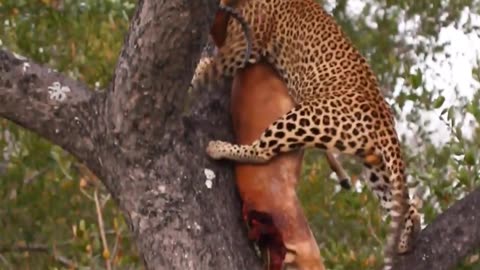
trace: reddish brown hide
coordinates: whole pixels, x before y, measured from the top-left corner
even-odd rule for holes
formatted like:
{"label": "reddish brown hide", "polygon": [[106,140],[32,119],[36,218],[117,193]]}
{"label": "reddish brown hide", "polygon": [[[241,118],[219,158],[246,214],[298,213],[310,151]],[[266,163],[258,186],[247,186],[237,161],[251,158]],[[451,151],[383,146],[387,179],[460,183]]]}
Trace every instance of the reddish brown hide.
{"label": "reddish brown hide", "polygon": [[[324,269],[318,247],[308,225],[295,191],[295,187],[299,178],[303,154],[302,152],[293,152],[278,156],[266,164],[258,165],[243,164],[237,163],[235,167],[235,174],[238,189],[244,204],[244,218],[252,225],[250,235],[269,251],[270,261],[270,270],[280,269],[283,261],[295,265],[300,269]],[[244,144],[249,144],[259,137],[266,127],[280,116],[289,111],[294,105],[289,96],[285,85],[268,64],[261,63],[246,68],[235,76],[232,90],[231,105],[233,122],[237,143]],[[285,256],[285,247],[292,251]]]}
{"label": "reddish brown hide", "polygon": [[[288,265],[304,270],[323,270],[324,268],[318,247],[308,225],[295,191],[295,187],[299,178],[302,162],[303,152],[298,151],[278,156],[266,164],[258,165],[236,163],[235,168],[236,183],[243,202],[243,216],[249,227],[249,237],[256,241],[269,258],[267,266],[267,270],[279,270]],[[284,83],[270,66],[264,63],[259,63],[248,67],[236,74],[232,85],[231,108],[233,122],[237,143],[244,144],[249,144],[259,137],[267,126],[294,106]],[[222,46],[226,36],[226,25],[230,16],[222,12],[217,12],[211,31],[211,36],[218,48]]]}
{"label": "reddish brown hide", "polygon": [[216,15],[215,16],[213,24],[210,31],[210,35],[213,40],[215,45],[219,47],[223,46],[227,33],[226,33],[228,21],[230,17],[230,15],[222,11],[217,11]]}

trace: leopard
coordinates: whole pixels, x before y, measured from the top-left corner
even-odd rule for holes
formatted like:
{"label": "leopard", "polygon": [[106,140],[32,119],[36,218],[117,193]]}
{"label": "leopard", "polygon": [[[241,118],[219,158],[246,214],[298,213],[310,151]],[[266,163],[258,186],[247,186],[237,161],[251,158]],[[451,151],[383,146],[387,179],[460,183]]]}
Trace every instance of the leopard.
{"label": "leopard", "polygon": [[[384,270],[392,269],[395,256],[407,253],[412,250],[421,227],[420,214],[415,204],[410,199],[406,177],[406,167],[395,125],[395,117],[381,90],[379,82],[367,61],[356,48],[332,16],[320,4],[313,0],[240,0],[231,5],[250,28],[251,50],[247,56],[247,44],[242,27],[236,20],[229,20],[225,42],[215,55],[192,81],[194,89],[210,87],[221,78],[231,77],[248,63],[253,64],[264,59],[274,67],[286,84],[289,92],[296,105],[293,109],[275,121],[251,144],[241,145],[219,140],[210,141],[205,151],[213,160],[226,159],[238,162],[255,163],[267,162],[278,154],[301,149],[316,148],[326,152],[351,156],[363,162],[363,179],[379,200],[381,206],[390,217],[389,227],[384,252]],[[219,5],[229,5],[229,0],[222,0]]]}
{"label": "leopard", "polygon": [[[204,52],[196,68],[193,82],[197,76],[202,73],[204,68],[208,67],[209,63],[212,59],[207,56],[212,53],[212,48],[214,49],[222,47],[225,41],[228,23],[231,17],[239,22],[244,32],[247,43],[245,52],[244,63],[248,63],[251,51],[250,29],[247,22],[230,6],[220,4],[215,15],[214,21],[210,29],[209,41],[204,49]],[[326,160],[330,168],[335,174],[341,188],[345,190],[350,190],[351,188],[350,178],[343,166],[333,153],[327,151],[325,154]],[[229,5],[233,5],[237,2],[230,0]]]}

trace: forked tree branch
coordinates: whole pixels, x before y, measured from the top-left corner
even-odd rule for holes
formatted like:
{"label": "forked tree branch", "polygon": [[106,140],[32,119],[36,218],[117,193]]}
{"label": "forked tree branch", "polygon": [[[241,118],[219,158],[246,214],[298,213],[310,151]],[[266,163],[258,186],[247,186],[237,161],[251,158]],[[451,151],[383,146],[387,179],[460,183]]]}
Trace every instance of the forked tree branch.
{"label": "forked tree branch", "polygon": [[454,269],[461,261],[461,260],[480,247],[480,188],[478,188],[454,204],[437,218],[422,231],[416,243],[416,246],[412,253],[400,257],[394,268],[396,270],[409,270],[413,269],[420,270],[428,270],[432,269],[439,270],[449,270]]}
{"label": "forked tree branch", "polygon": [[[235,191],[231,169],[224,164],[211,161],[204,153],[206,143],[210,138],[231,139],[230,118],[227,112],[228,97],[221,91],[197,91],[194,102],[188,103],[192,95],[187,90],[217,5],[218,0],[201,0],[189,1],[139,0],[124,44],[110,89],[104,94],[92,94],[84,86],[58,74],[51,75],[47,69],[19,59],[3,51],[0,60],[0,115],[38,133],[74,154],[100,178],[122,210],[136,242],[140,256],[147,269],[259,269],[259,261],[248,244],[240,217],[238,196]],[[215,172],[214,186],[210,188],[205,184],[206,171]],[[62,90],[51,93],[49,87]],[[28,73],[22,74],[25,66]],[[69,93],[64,86],[69,86]]]}
{"label": "forked tree branch", "polygon": [[74,155],[81,158],[90,155],[94,150],[94,143],[92,139],[93,132],[98,133],[97,122],[99,111],[98,100],[102,94],[91,92],[85,85],[51,69],[37,64],[25,58],[0,49],[0,116],[10,120],[61,146]]}

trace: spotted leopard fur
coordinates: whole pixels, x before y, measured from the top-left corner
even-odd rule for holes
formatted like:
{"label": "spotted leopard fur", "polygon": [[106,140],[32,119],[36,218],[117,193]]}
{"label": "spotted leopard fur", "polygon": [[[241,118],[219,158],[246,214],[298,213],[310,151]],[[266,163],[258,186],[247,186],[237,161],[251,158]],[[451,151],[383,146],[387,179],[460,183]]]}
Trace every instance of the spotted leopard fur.
{"label": "spotted leopard fur", "polygon": [[[222,141],[211,141],[207,148],[207,153],[214,159],[224,158],[242,162],[262,163],[268,161],[277,154],[303,148],[316,148],[355,156],[363,160],[366,182],[380,200],[381,204],[391,216],[390,228],[386,246],[385,269],[390,269],[395,253],[401,254],[411,250],[414,240],[420,229],[420,217],[415,205],[410,202],[406,183],[405,166],[395,128],[394,117],[379,88],[378,81],[366,61],[354,47],[331,16],[314,0],[247,0],[238,2],[236,9],[251,27],[252,49],[249,62],[254,63],[264,58],[275,67],[286,83],[290,94],[296,103],[296,107],[270,125],[256,141],[249,145],[238,145]],[[237,70],[245,67],[245,50],[247,43],[243,36],[242,28],[237,22],[231,21],[228,26],[228,33],[225,43],[202,73],[197,75],[193,82],[194,87],[201,85],[209,85],[223,76],[233,76]],[[377,162],[370,162],[372,155]]]}
{"label": "spotted leopard fur", "polygon": [[[246,58],[244,58],[244,63],[247,63],[250,58],[251,50],[251,46],[250,29],[247,22],[244,19],[233,7],[225,6],[222,2],[228,2],[226,1],[221,1],[219,8],[219,11],[224,13],[217,13],[212,27],[210,30],[210,38],[211,38],[204,49],[201,59],[197,66],[192,82],[196,81],[198,74],[202,74],[213,59],[207,55],[213,55],[216,51],[216,47],[222,47],[224,43],[229,19],[231,17],[238,21],[245,33],[245,37],[247,42]],[[351,186],[349,177],[342,165],[332,153],[327,151],[325,154],[328,164],[332,170],[336,175],[341,188],[348,190],[351,189]],[[235,5],[239,2],[229,2],[230,5]]]}
{"label": "spotted leopard fur", "polygon": [[245,36],[246,44],[245,51],[245,55],[243,61],[243,65],[247,65],[251,55],[252,47],[250,28],[248,24],[240,14],[232,7],[221,3],[219,6],[219,10],[222,10],[226,12],[231,15],[234,19],[238,21],[242,28],[242,30]]}

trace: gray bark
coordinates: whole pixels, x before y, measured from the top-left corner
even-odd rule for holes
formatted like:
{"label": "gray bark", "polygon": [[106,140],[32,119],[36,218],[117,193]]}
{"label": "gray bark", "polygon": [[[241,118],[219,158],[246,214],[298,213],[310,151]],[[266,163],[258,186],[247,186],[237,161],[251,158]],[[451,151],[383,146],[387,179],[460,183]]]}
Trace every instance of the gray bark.
{"label": "gray bark", "polygon": [[[12,54],[0,49],[0,115],[53,141],[81,159],[86,159],[95,152],[95,143],[92,135],[98,133],[98,117],[101,107],[102,94],[92,92],[83,84],[65,76],[51,69],[36,64],[20,56]],[[72,91],[65,93],[65,100],[57,101],[50,96],[49,87],[53,87],[56,82]]]}
{"label": "gray bark", "polygon": [[[188,84],[206,39],[217,1],[211,0],[179,1],[140,0],[117,65],[111,86],[106,92],[93,92],[83,84],[26,59],[22,59],[4,50],[0,50],[0,115],[58,144],[82,161],[100,177],[122,210],[135,237],[137,245],[147,269],[259,269],[260,263],[249,246],[240,215],[240,204],[236,192],[229,162],[213,162],[204,153],[206,142],[213,138],[232,140],[228,109],[228,91],[187,93]],[[448,269],[434,266],[436,261],[451,266],[479,244],[479,195],[476,191],[450,209],[423,231],[416,251],[402,260],[405,269],[415,264],[415,269]],[[64,100],[55,100],[48,91],[55,82],[69,89]],[[207,188],[205,169],[212,170],[216,175],[211,189]],[[447,234],[445,239],[438,237],[440,231]]]}
{"label": "gray bark", "polygon": [[459,263],[464,258],[480,247],[480,188],[479,188],[457,202],[438,217],[422,231],[416,243],[415,249],[409,254],[399,257],[398,263],[395,265],[394,270],[406,270],[417,269],[421,270],[426,269],[445,270],[454,269]]}
{"label": "gray bark", "polygon": [[[223,91],[194,93],[195,101],[189,103],[188,85],[208,34],[208,29],[216,8],[216,0],[179,1],[143,0],[139,2],[117,65],[111,87],[103,93],[90,91],[84,85],[25,59],[20,59],[5,51],[0,51],[0,115],[43,136],[73,154],[99,176],[122,210],[135,237],[137,245],[147,269],[259,269],[260,262],[247,240],[241,217],[241,208],[229,163],[212,161],[204,154],[207,141],[213,138],[232,139],[228,106],[228,95]],[[55,81],[70,88],[64,101],[50,99],[48,89]],[[216,174],[211,190],[206,185],[205,169],[211,169]]]}

